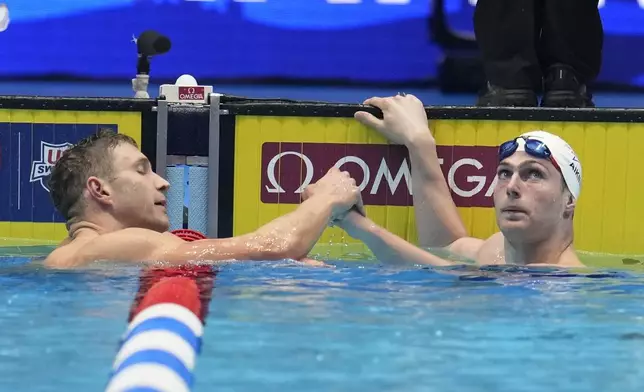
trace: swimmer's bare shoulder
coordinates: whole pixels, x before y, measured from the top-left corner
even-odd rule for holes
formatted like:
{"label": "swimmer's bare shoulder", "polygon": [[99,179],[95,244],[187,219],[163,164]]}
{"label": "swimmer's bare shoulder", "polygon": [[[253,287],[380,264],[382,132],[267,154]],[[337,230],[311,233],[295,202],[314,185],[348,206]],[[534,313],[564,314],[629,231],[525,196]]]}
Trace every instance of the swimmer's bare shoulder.
{"label": "swimmer's bare shoulder", "polygon": [[466,237],[460,238],[448,246],[448,250],[455,254],[476,262],[478,264],[498,264],[503,263],[503,244],[504,246],[503,236],[501,233],[497,233],[486,239],[487,240],[471,237]]}
{"label": "swimmer's bare shoulder", "polygon": [[69,244],[72,240],[69,236],[67,237],[57,245],[57,247],[61,247],[66,245]]}
{"label": "swimmer's bare shoulder", "polygon": [[[505,240],[504,236],[501,232],[497,232],[485,240],[471,237],[462,238],[454,242],[448,249],[452,252],[466,257],[481,265],[495,265],[506,264],[505,257]],[[531,264],[531,266],[554,266],[570,268],[579,267],[584,267],[573,248],[569,247],[561,255],[557,263],[553,264],[544,263],[542,264]]]}
{"label": "swimmer's bare shoulder", "polygon": [[501,232],[497,232],[482,242],[476,258],[478,264],[485,265],[494,265],[505,264],[505,238]]}
{"label": "swimmer's bare shoulder", "polygon": [[159,260],[169,251],[178,247],[186,242],[170,233],[160,233],[150,230],[139,228],[128,228],[107,234],[87,233],[77,236],[69,241],[65,241],[46,258],[45,265],[52,268],[75,268],[97,260],[104,260],[126,262],[151,261]]}
{"label": "swimmer's bare shoulder", "polygon": [[547,267],[552,267],[575,268],[581,268],[586,266],[579,258],[574,249],[570,247],[561,255],[557,264],[540,263],[538,264],[531,264],[531,266],[536,267],[542,266]]}
{"label": "swimmer's bare shoulder", "polygon": [[[486,240],[481,247],[478,254],[477,263],[485,265],[490,265],[507,264],[505,257],[505,239],[502,233],[498,232]],[[531,263],[530,267],[562,267],[567,268],[584,267],[584,264],[581,262],[572,246],[569,246],[560,256],[556,263]]]}

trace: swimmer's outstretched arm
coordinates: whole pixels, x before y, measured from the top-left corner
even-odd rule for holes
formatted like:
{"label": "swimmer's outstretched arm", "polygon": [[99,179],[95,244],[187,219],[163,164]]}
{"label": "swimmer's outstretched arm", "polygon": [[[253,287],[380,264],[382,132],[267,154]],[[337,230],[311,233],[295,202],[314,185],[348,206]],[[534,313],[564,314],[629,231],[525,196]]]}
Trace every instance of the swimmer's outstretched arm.
{"label": "swimmer's outstretched arm", "polygon": [[301,259],[309,253],[323,232],[332,216],[334,206],[332,201],[324,197],[313,197],[300,204],[296,210],[270,222],[251,233],[236,237],[221,239],[212,239],[181,243],[178,247],[164,252],[161,258],[168,261],[203,260],[227,260],[231,259],[246,260],[260,260]]}
{"label": "swimmer's outstretched arm", "polygon": [[320,196],[311,198],[299,205],[296,210],[272,221],[252,233],[232,238],[210,239],[187,242],[170,233],[161,233],[141,228],[127,228],[99,236],[77,247],[60,247],[50,254],[45,264],[59,268],[71,268],[86,264],[96,260],[104,260],[130,262],[167,262],[175,264],[184,264],[191,261],[258,260],[301,259],[310,251],[328,224],[337,203],[327,197]]}
{"label": "swimmer's outstretched arm", "polygon": [[419,248],[376,224],[372,221],[354,211],[350,211],[346,216],[338,225],[342,228],[351,236],[364,242],[374,254],[377,259],[385,263],[398,264],[423,264],[437,266],[445,266],[454,265],[455,263],[441,258]]}

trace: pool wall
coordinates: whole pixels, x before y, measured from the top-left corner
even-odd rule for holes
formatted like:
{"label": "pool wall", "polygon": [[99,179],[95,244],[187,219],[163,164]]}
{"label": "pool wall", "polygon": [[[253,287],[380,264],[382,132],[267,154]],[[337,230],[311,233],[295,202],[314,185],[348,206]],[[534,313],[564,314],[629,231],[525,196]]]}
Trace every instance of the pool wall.
{"label": "pool wall", "polygon": [[[210,235],[227,236],[245,233],[296,207],[302,186],[315,181],[334,165],[349,171],[361,186],[369,216],[384,227],[413,242],[416,238],[410,182],[409,158],[404,147],[390,144],[379,135],[358,124],[351,116],[363,106],[305,102],[253,100],[222,96],[214,124],[212,108],[207,106],[168,106],[167,111],[167,137],[157,143],[159,100],[113,99],[3,96],[0,102],[0,237],[21,238],[58,241],[66,234],[61,218],[53,210],[46,185],[46,175],[63,149],[104,125],[130,135],[141,143],[142,150],[155,165],[157,156],[165,148],[167,156],[163,157],[166,166],[208,167],[205,157],[209,156],[209,134],[215,126],[218,135],[217,183],[216,196],[201,195],[217,209],[208,213],[217,219],[208,229]],[[543,129],[559,135],[568,141],[578,154],[583,166],[583,185],[575,219],[575,246],[579,250],[617,254],[644,254],[641,223],[644,217],[644,155],[640,150],[644,144],[644,111],[628,109],[556,109],[427,107],[431,128],[435,135],[444,174],[471,236],[487,237],[496,231],[491,195],[494,184],[497,145],[525,131]],[[354,242],[338,229],[328,228],[321,242]],[[201,211],[208,211],[201,201]]]}

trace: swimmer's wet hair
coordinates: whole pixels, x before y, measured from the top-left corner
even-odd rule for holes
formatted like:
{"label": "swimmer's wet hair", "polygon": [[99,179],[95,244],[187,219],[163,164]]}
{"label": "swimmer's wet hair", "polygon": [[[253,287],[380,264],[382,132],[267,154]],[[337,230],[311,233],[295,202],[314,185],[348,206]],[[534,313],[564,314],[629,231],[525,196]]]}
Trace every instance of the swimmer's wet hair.
{"label": "swimmer's wet hair", "polygon": [[98,132],[83,139],[63,153],[53,168],[48,183],[52,200],[55,207],[62,215],[68,223],[81,215],[85,207],[82,199],[82,195],[88,178],[92,176],[103,178],[111,178],[113,171],[111,155],[114,148],[121,144],[130,144],[138,148],[136,141],[129,136],[115,132],[107,128],[102,128]]}

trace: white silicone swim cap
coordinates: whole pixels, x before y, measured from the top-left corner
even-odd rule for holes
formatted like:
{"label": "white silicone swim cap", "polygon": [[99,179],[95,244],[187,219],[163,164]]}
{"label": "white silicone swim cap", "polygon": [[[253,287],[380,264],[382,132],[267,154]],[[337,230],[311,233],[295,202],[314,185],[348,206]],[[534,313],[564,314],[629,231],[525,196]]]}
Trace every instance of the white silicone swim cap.
{"label": "white silicone swim cap", "polygon": [[[547,146],[551,153],[554,160],[558,165],[561,170],[564,180],[570,192],[575,199],[579,198],[582,179],[582,170],[580,161],[571,146],[560,137],[545,131],[539,130],[523,133],[520,137],[540,140]],[[519,141],[518,151],[524,151],[524,143]]]}

